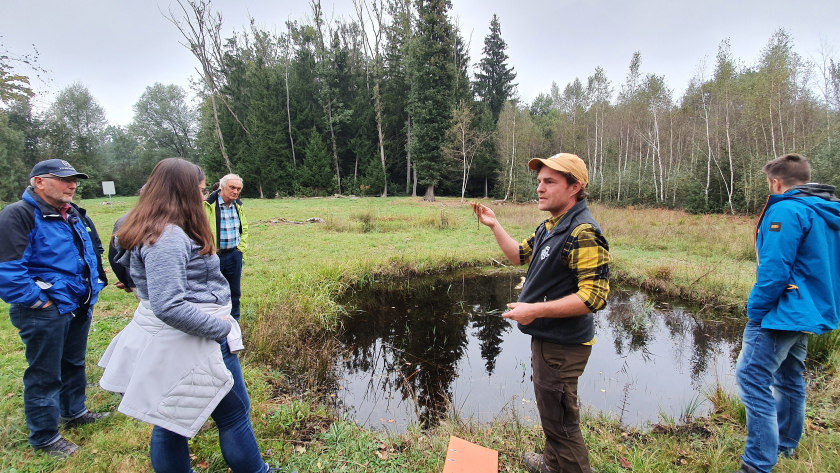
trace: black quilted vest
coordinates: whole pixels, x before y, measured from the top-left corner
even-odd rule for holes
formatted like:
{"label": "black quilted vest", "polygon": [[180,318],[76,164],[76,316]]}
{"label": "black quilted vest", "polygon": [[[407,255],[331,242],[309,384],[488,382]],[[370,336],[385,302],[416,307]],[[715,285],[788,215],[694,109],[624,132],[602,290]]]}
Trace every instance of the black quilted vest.
{"label": "black quilted vest", "polygon": [[[586,201],[582,200],[574,205],[555,227],[548,233],[543,222],[538,228],[534,240],[532,254],[524,285],[518,301],[532,303],[556,300],[577,292],[578,288],[576,276],[561,260],[563,249],[573,230],[581,224],[589,224],[601,231],[586,205]],[[564,318],[538,318],[528,325],[517,324],[520,331],[541,340],[559,344],[581,344],[591,341],[594,337],[594,317],[592,313],[586,315]]]}

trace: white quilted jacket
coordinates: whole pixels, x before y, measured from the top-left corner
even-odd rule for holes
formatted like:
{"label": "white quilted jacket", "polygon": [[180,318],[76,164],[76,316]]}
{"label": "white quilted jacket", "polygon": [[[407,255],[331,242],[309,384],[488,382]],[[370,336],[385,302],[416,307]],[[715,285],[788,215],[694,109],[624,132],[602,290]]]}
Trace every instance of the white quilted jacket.
{"label": "white quilted jacket", "polygon": [[[218,342],[187,334],[164,323],[154,316],[147,301],[141,301],[132,320],[111,342],[98,364],[105,370],[99,384],[105,390],[125,394],[117,410],[121,413],[190,438],[196,434],[218,404],[230,390],[234,383],[231,373],[226,369]],[[231,305],[195,304],[207,313],[222,318],[230,313]]]}

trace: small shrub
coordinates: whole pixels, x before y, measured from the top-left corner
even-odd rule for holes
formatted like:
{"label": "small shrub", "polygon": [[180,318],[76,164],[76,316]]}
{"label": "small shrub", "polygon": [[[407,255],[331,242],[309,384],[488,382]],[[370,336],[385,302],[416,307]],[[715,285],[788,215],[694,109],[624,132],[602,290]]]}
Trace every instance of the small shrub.
{"label": "small shrub", "polygon": [[432,210],[432,213],[428,217],[419,219],[417,221],[418,225],[422,227],[433,227],[439,230],[445,230],[454,224],[454,222],[444,206],[441,206],[439,210]]}
{"label": "small shrub", "polygon": [[719,384],[717,384],[714,391],[708,397],[709,401],[714,405],[716,413],[729,416],[730,418],[734,419],[744,426],[746,425],[746,410],[745,406],[740,399],[735,393],[731,393],[726,390]]}
{"label": "small shrub", "polygon": [[435,219],[435,227],[440,230],[443,230],[449,228],[451,224],[451,219],[447,212],[445,207],[442,206],[439,212],[436,212]]}
{"label": "small shrub", "polygon": [[370,209],[359,212],[355,212],[351,213],[350,218],[351,220],[359,222],[359,230],[363,233],[369,233],[377,231],[377,220],[378,220],[375,210]]}
{"label": "small shrub", "polygon": [[342,219],[339,219],[331,215],[325,218],[325,226],[326,230],[336,232],[346,232],[350,231],[350,227],[347,221]]}
{"label": "small shrub", "polygon": [[650,279],[665,282],[669,282],[673,280],[673,268],[669,266],[655,266],[647,269],[646,272],[647,278]]}

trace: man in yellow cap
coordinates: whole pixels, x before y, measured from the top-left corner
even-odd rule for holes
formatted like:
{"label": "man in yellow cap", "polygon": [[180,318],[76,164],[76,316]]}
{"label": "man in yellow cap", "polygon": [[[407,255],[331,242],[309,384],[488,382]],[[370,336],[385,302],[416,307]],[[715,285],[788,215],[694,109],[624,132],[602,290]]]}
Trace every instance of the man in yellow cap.
{"label": "man in yellow cap", "polygon": [[533,472],[591,473],[588,452],[581,433],[577,393],[578,380],[588,362],[595,339],[593,312],[605,307],[609,289],[609,245],[586,205],[588,173],[585,163],[575,154],[561,153],[546,159],[531,159],[529,168],[538,172],[538,208],[551,214],[528,239],[518,242],[503,229],[492,210],[480,204],[473,204],[473,208],[481,223],[491,228],[500,247],[513,264],[530,264],[518,302],[508,304],[509,310],[504,316],[517,322],[521,332],[532,336],[532,364],[534,389],[546,442],[544,454],[523,453],[523,462]]}

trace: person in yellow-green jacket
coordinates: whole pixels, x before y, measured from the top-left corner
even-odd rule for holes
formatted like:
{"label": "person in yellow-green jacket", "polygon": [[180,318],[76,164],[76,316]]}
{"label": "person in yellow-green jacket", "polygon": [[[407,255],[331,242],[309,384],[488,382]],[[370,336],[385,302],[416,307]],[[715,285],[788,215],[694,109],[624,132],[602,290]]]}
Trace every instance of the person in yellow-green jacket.
{"label": "person in yellow-green jacket", "polygon": [[221,177],[219,189],[209,194],[205,200],[204,205],[215,241],[220,262],[220,270],[230,286],[232,308],[231,316],[238,321],[240,316],[241,278],[244,254],[247,250],[248,224],[242,208],[242,202],[239,197],[243,187],[243,180],[237,174],[229,174]]}

